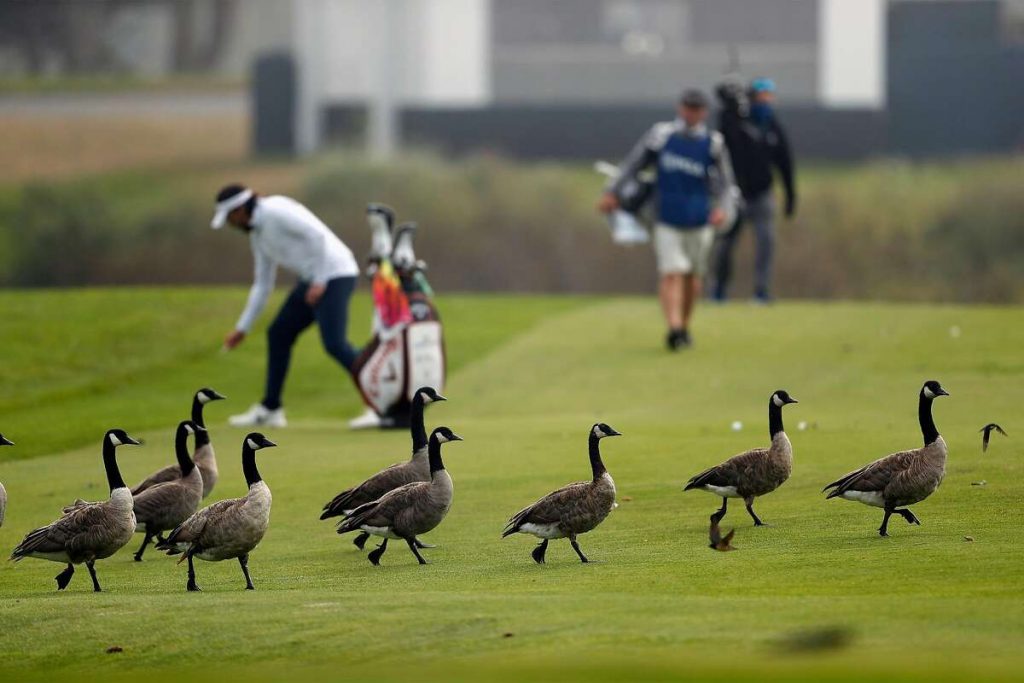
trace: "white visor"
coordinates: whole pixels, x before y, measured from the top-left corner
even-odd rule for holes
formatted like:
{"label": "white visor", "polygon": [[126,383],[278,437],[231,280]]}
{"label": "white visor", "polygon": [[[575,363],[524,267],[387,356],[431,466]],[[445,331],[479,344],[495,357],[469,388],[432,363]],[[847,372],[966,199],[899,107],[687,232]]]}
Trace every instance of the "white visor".
{"label": "white visor", "polygon": [[246,189],[241,192],[221,201],[217,203],[214,216],[211,222],[211,228],[216,229],[222,228],[226,222],[228,214],[235,209],[243,205],[252,198],[253,194],[251,189]]}

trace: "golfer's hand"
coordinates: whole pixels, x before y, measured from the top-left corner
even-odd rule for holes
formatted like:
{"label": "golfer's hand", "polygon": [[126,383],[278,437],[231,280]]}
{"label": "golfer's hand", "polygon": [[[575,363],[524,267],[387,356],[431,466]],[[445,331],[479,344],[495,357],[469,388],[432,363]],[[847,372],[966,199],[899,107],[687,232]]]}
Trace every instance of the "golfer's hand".
{"label": "golfer's hand", "polygon": [[315,307],[322,297],[326,289],[326,285],[322,284],[310,284],[305,295],[305,300],[308,305],[312,307]]}
{"label": "golfer's hand", "polygon": [[231,350],[238,346],[244,339],[246,335],[245,331],[238,330],[234,330],[225,337],[223,345],[226,350]]}
{"label": "golfer's hand", "polygon": [[717,207],[712,209],[709,215],[709,222],[716,227],[723,227],[726,217],[725,211],[721,208]]}
{"label": "golfer's hand", "polygon": [[598,203],[597,207],[599,212],[606,214],[611,213],[620,207],[617,197],[612,193],[604,193]]}

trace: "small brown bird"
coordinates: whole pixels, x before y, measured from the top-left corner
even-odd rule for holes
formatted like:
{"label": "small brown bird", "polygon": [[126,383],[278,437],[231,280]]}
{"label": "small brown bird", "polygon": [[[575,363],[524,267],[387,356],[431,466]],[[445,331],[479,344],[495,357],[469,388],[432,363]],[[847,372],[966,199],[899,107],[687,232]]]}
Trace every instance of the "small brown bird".
{"label": "small brown bird", "polygon": [[716,513],[711,515],[710,520],[709,537],[710,541],[709,548],[718,551],[725,552],[737,549],[730,544],[736,529],[729,530],[731,531],[723,537],[721,535],[718,520],[718,514]]}
{"label": "small brown bird", "polygon": [[989,423],[978,432],[983,433],[983,452],[987,451],[989,444],[991,432],[995,431],[1004,436],[1008,436],[1006,432],[996,423]]}

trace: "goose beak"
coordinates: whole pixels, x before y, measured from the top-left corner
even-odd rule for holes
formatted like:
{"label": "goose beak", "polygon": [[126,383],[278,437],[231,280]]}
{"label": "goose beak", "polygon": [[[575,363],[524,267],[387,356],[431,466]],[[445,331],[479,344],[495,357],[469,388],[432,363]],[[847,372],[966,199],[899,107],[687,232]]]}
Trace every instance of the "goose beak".
{"label": "goose beak", "polygon": [[791,397],[785,402],[788,404],[796,404],[800,402],[798,400]]}
{"label": "goose beak", "polygon": [[279,445],[274,442],[273,442],[268,439],[264,439],[263,444],[262,442],[262,447],[266,448],[269,447],[276,447]]}
{"label": "goose beak", "polygon": [[448,399],[440,394],[436,394],[434,401],[447,401]]}
{"label": "goose beak", "polygon": [[950,395],[944,388],[940,387],[939,388],[937,392],[937,395],[945,396],[949,396]]}
{"label": "goose beak", "polygon": [[228,398],[227,396],[223,395],[218,392],[211,390],[210,394],[210,400],[224,400]]}
{"label": "goose beak", "polygon": [[464,441],[463,437],[457,434],[453,433],[452,434],[451,441]]}
{"label": "goose beak", "polygon": [[5,437],[1,436],[0,437],[0,445],[7,446],[15,446],[14,442],[11,441]]}
{"label": "goose beak", "polygon": [[126,434],[126,440],[123,445],[136,445],[138,446],[143,445],[143,441],[130,436]]}
{"label": "goose beak", "polygon": [[620,436],[623,434],[613,429],[612,430],[612,431],[608,433],[607,432],[607,436]]}

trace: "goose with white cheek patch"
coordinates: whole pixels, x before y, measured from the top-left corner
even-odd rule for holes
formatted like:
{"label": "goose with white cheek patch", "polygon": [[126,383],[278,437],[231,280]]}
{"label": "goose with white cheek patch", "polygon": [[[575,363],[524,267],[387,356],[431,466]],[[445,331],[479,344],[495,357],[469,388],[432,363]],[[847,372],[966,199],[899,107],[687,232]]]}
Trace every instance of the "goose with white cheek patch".
{"label": "goose with white cheek patch", "polygon": [[[1,481],[0,484],[0,527],[2,527],[4,521],[7,503],[7,493]],[[15,444],[0,434],[0,446],[14,446]]]}
{"label": "goose with white cheek patch", "polygon": [[722,506],[714,515],[717,523],[726,515],[728,498],[739,498],[744,500],[747,511],[757,527],[766,525],[753,510],[753,503],[756,498],[773,492],[788,479],[792,471],[793,453],[792,446],[784,430],[782,415],[782,406],[799,403],[784,390],[778,390],[771,395],[768,406],[770,439],[770,447],[753,449],[737,455],[691,478],[685,486],[684,491],[697,489],[706,491],[722,498]]}
{"label": "goose with white cheek patch", "polygon": [[194,558],[210,561],[237,559],[246,581],[246,590],[255,590],[248,569],[249,554],[262,540],[269,525],[272,498],[270,489],[259,473],[256,464],[256,450],[277,446],[260,433],[252,432],[244,438],[242,448],[242,465],[248,488],[247,494],[241,498],[229,499],[212,504],[193,514],[172,532],[165,542],[157,545],[157,549],[166,550],[168,555],[184,554],[180,561],[188,561],[187,590],[191,592],[201,591],[196,582]]}
{"label": "goose with white cheek patch", "polygon": [[605,519],[615,506],[616,487],[602,460],[599,447],[600,439],[622,435],[606,423],[597,423],[591,428],[589,436],[589,453],[593,480],[569,484],[545,496],[533,504],[515,514],[507,524],[502,534],[502,538],[518,533],[529,534],[543,539],[531,553],[535,562],[543,565],[549,540],[567,538],[583,564],[589,562],[578,544],[577,537],[596,528]]}
{"label": "goose with white cheek patch", "polygon": [[56,577],[58,591],[66,588],[75,572],[74,565],[85,563],[91,575],[94,592],[101,592],[94,565],[96,561],[112,556],[130,541],[135,531],[136,519],[133,510],[133,498],[120,473],[116,459],[116,448],[123,445],[140,445],[138,441],[118,428],[107,432],[103,440],[103,461],[110,491],[108,501],[90,503],[80,501],[66,509],[61,518],[49,525],[32,531],[13,552],[10,559],[16,561],[26,558],[43,559],[67,564],[67,568]]}
{"label": "goose with white cheek patch", "polygon": [[879,534],[886,538],[889,518],[894,513],[900,515],[910,524],[920,525],[920,521],[907,506],[923,501],[937,489],[944,477],[948,450],[945,442],[937,430],[932,417],[932,403],[935,398],[949,395],[937,380],[925,381],[919,394],[919,422],[924,442],[924,447],[891,454],[850,473],[826,486],[822,491],[829,491],[827,499],[838,497],[884,509],[884,515]]}
{"label": "goose with white cheek patch", "polygon": [[[390,491],[409,483],[421,481],[430,481],[431,475],[428,453],[428,440],[424,423],[424,408],[430,403],[448,400],[431,387],[425,387],[418,389],[413,398],[410,413],[410,426],[412,442],[412,455],[410,460],[392,465],[377,473],[361,483],[338,494],[324,506],[320,520],[349,515],[359,506],[377,500]],[[371,535],[363,531],[352,542],[361,550]],[[416,539],[416,546],[422,549],[432,547]]]}
{"label": "goose with white cheek patch", "polygon": [[338,525],[337,533],[342,534],[358,530],[383,538],[382,544],[368,554],[368,558],[373,565],[378,565],[390,539],[403,539],[420,564],[427,564],[416,545],[416,537],[432,530],[438,526],[448,513],[453,499],[453,482],[444,465],[441,456],[441,443],[464,440],[446,427],[438,427],[432,432],[428,441],[429,481],[409,483],[388,492],[379,499],[360,506]]}
{"label": "goose with white cheek patch", "polygon": [[[194,394],[191,411],[191,420],[198,428],[195,434],[195,447],[192,458],[202,477],[203,485],[203,498],[207,497],[212,491],[218,479],[218,469],[214,450],[205,424],[203,410],[208,403],[227,398],[211,388],[205,387]],[[177,463],[163,468],[155,472],[133,488],[132,493],[136,496],[143,491],[159,483],[174,481],[182,477],[182,470]]]}
{"label": "goose with white cheek patch", "polygon": [[144,541],[134,556],[135,561],[140,562],[147,547],[154,537],[161,541],[160,532],[173,530],[197,510],[203,496],[203,478],[188,452],[188,436],[206,431],[189,419],[180,423],[176,431],[175,446],[177,462],[176,468],[180,470],[181,476],[174,480],[156,484],[133,496],[137,530],[145,533]]}

